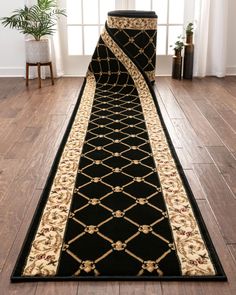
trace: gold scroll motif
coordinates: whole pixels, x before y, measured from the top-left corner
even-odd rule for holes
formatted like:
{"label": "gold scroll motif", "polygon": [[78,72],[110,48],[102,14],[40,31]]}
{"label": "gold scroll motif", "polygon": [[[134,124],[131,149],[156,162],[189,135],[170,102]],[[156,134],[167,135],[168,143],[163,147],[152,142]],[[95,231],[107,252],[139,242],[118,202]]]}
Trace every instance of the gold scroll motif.
{"label": "gold scroll motif", "polygon": [[107,23],[109,27],[109,28],[124,29],[143,30],[156,30],[157,28],[157,19],[155,18],[140,18],[124,17],[108,16],[108,20]]}

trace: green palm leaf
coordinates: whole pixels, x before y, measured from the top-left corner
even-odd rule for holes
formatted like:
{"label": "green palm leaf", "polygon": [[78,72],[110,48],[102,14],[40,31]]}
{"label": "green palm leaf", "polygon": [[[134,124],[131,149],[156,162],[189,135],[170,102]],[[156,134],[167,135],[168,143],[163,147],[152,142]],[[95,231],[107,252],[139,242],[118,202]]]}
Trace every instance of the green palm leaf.
{"label": "green palm leaf", "polygon": [[21,33],[31,35],[38,41],[42,36],[51,35],[55,32],[55,26],[58,19],[61,15],[66,16],[66,12],[65,9],[61,9],[57,7],[56,0],[38,0],[36,5],[30,7],[24,6],[24,8],[15,10],[10,17],[4,17],[0,19],[3,25],[3,26],[13,28],[19,30]]}

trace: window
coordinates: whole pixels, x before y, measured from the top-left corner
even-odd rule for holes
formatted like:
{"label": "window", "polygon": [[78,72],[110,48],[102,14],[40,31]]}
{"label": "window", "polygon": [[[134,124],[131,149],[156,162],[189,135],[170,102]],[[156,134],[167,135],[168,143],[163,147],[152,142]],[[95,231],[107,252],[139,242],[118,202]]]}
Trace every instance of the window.
{"label": "window", "polygon": [[184,0],[135,0],[135,8],[138,10],[154,10],[158,16],[158,23],[157,46],[157,55],[165,55],[172,54],[172,50],[169,46],[175,42],[177,36],[183,34],[184,18]]}
{"label": "window", "polygon": [[66,74],[73,75],[84,75],[98,39],[101,31],[107,18],[107,12],[112,10],[119,9],[154,10],[158,16],[157,53],[158,57],[157,62],[158,70],[159,74],[168,74],[170,66],[171,56],[174,50],[169,46],[174,43],[178,35],[183,34],[184,24],[193,20],[194,4],[194,0],[60,0],[63,6],[67,8],[67,19],[61,24],[63,33],[62,37],[63,49],[64,66]]}
{"label": "window", "polygon": [[106,20],[108,11],[115,10],[115,0],[67,0],[67,14],[68,16],[67,21],[68,43],[68,55],[92,55],[102,28]]}

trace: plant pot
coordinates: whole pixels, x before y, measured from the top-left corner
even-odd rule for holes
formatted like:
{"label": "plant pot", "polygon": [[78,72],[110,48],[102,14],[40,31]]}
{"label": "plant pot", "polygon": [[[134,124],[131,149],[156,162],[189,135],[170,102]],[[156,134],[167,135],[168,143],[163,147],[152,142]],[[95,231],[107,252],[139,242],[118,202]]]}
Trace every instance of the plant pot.
{"label": "plant pot", "polygon": [[181,51],[179,50],[175,50],[175,55],[173,56],[172,63],[172,78],[175,79],[181,79],[182,69],[182,60]]}
{"label": "plant pot", "polygon": [[43,39],[39,41],[33,40],[29,40],[25,42],[26,44],[26,62],[29,63],[46,63],[50,61],[51,60],[50,55],[49,39]]}

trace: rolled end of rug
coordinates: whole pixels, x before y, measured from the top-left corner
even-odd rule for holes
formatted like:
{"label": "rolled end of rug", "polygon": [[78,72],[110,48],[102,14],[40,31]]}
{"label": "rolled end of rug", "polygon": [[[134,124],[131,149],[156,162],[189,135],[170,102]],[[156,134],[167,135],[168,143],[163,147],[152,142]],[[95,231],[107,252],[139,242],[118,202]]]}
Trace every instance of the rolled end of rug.
{"label": "rolled end of rug", "polygon": [[108,16],[118,16],[124,17],[124,16],[128,17],[141,18],[141,17],[148,18],[157,18],[155,11],[150,11],[132,10],[114,10],[116,11],[112,11],[108,12]]}
{"label": "rolled end of rug", "polygon": [[136,61],[140,68],[147,76],[151,83],[155,81],[156,55],[156,46],[157,24],[157,14],[153,11],[147,11],[125,10],[116,10],[108,13],[108,19],[107,24],[109,29],[111,29],[115,40],[121,45],[123,49],[130,57]]}

